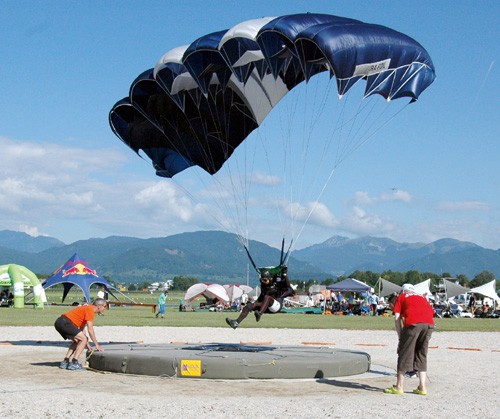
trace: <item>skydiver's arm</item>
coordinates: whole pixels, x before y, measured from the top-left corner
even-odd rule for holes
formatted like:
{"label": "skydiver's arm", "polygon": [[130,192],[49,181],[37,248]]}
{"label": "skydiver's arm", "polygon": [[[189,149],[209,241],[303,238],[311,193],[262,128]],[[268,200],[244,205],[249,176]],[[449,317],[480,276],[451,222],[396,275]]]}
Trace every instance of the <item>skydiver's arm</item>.
{"label": "skydiver's arm", "polygon": [[292,296],[296,293],[295,292],[292,287],[288,287],[285,291],[280,297],[281,298],[285,298],[291,296]]}

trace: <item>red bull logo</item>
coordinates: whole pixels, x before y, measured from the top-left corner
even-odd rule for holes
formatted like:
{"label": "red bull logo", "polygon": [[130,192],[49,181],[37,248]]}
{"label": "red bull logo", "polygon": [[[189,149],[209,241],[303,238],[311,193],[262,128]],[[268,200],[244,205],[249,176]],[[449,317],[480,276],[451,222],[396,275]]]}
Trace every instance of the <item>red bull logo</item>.
{"label": "red bull logo", "polygon": [[65,277],[69,275],[92,275],[97,277],[97,275],[96,271],[89,268],[83,264],[81,263],[76,263],[75,265],[68,269],[62,271],[62,276]]}

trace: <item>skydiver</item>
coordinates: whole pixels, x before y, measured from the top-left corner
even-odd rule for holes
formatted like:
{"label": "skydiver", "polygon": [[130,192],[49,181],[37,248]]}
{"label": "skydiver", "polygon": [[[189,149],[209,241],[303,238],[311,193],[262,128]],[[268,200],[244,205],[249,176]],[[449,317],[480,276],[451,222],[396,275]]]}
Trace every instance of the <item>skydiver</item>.
{"label": "skydiver", "polygon": [[234,320],[226,318],[226,323],[235,330],[239,325],[247,316],[253,310],[257,322],[259,322],[262,314],[266,312],[271,314],[280,312],[283,306],[283,302],[284,298],[294,295],[295,291],[291,286],[288,279],[286,267],[281,267],[280,273],[272,276],[268,270],[262,271],[260,278],[261,292],[258,298],[255,302],[250,302],[244,306],[238,318]]}

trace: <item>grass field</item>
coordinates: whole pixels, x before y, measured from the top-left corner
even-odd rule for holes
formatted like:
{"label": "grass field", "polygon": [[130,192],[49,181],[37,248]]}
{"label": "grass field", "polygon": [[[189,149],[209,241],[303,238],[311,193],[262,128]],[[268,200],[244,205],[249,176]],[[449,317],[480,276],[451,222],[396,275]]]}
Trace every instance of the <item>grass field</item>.
{"label": "grass field", "polygon": [[[187,312],[179,312],[178,307],[183,293],[170,293],[167,304],[167,314],[165,319],[156,319],[150,306],[114,307],[105,311],[103,316],[96,317],[95,325],[118,326],[145,326],[194,327],[228,327],[225,322],[226,317],[237,318],[237,312],[211,312],[207,311]],[[273,315],[264,315],[259,323],[250,315],[239,327],[312,329],[384,330],[394,330],[394,322],[392,317],[340,316],[309,314],[288,314],[281,313]],[[22,309],[17,309],[4,307],[0,308],[0,326],[52,326],[55,320],[60,314],[69,311],[72,307],[68,305],[50,305],[51,303],[60,304],[62,290],[57,292],[49,290],[47,297],[49,304],[43,309],[34,309],[31,304]],[[451,318],[449,319],[436,319],[436,331],[471,331],[500,332],[500,319],[485,319]],[[152,295],[145,293],[128,293],[129,297],[142,304],[156,304],[159,292]],[[81,296],[74,296],[70,293],[67,299],[66,304],[81,300]],[[204,298],[192,305],[196,308]]]}

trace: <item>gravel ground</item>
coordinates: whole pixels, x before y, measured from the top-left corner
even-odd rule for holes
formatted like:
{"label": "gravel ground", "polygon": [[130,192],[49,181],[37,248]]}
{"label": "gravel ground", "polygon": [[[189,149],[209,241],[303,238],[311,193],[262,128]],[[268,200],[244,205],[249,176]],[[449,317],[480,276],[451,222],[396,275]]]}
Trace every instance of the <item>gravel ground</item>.
{"label": "gravel ground", "polygon": [[301,345],[314,342],[331,345],[337,348],[369,352],[372,362],[372,372],[338,379],[265,380],[217,380],[150,377],[88,371],[79,372],[60,370],[58,366],[65,353],[67,345],[52,327],[0,327],[0,376],[0,416],[22,418],[34,417],[61,418],[73,417],[98,418],[135,417],[153,415],[182,418],[204,417],[209,418],[287,417],[302,418],[329,417],[333,418],[376,417],[390,418],[467,417],[496,418],[500,409],[499,395],[500,332],[434,332],[429,353],[428,396],[418,396],[410,393],[419,384],[417,379],[406,379],[404,395],[385,395],[383,389],[395,383],[397,335],[390,331],[374,331],[262,329],[139,327],[96,327],[96,333],[105,350],[108,342],[169,343],[173,342],[210,343],[271,342],[276,345]]}

